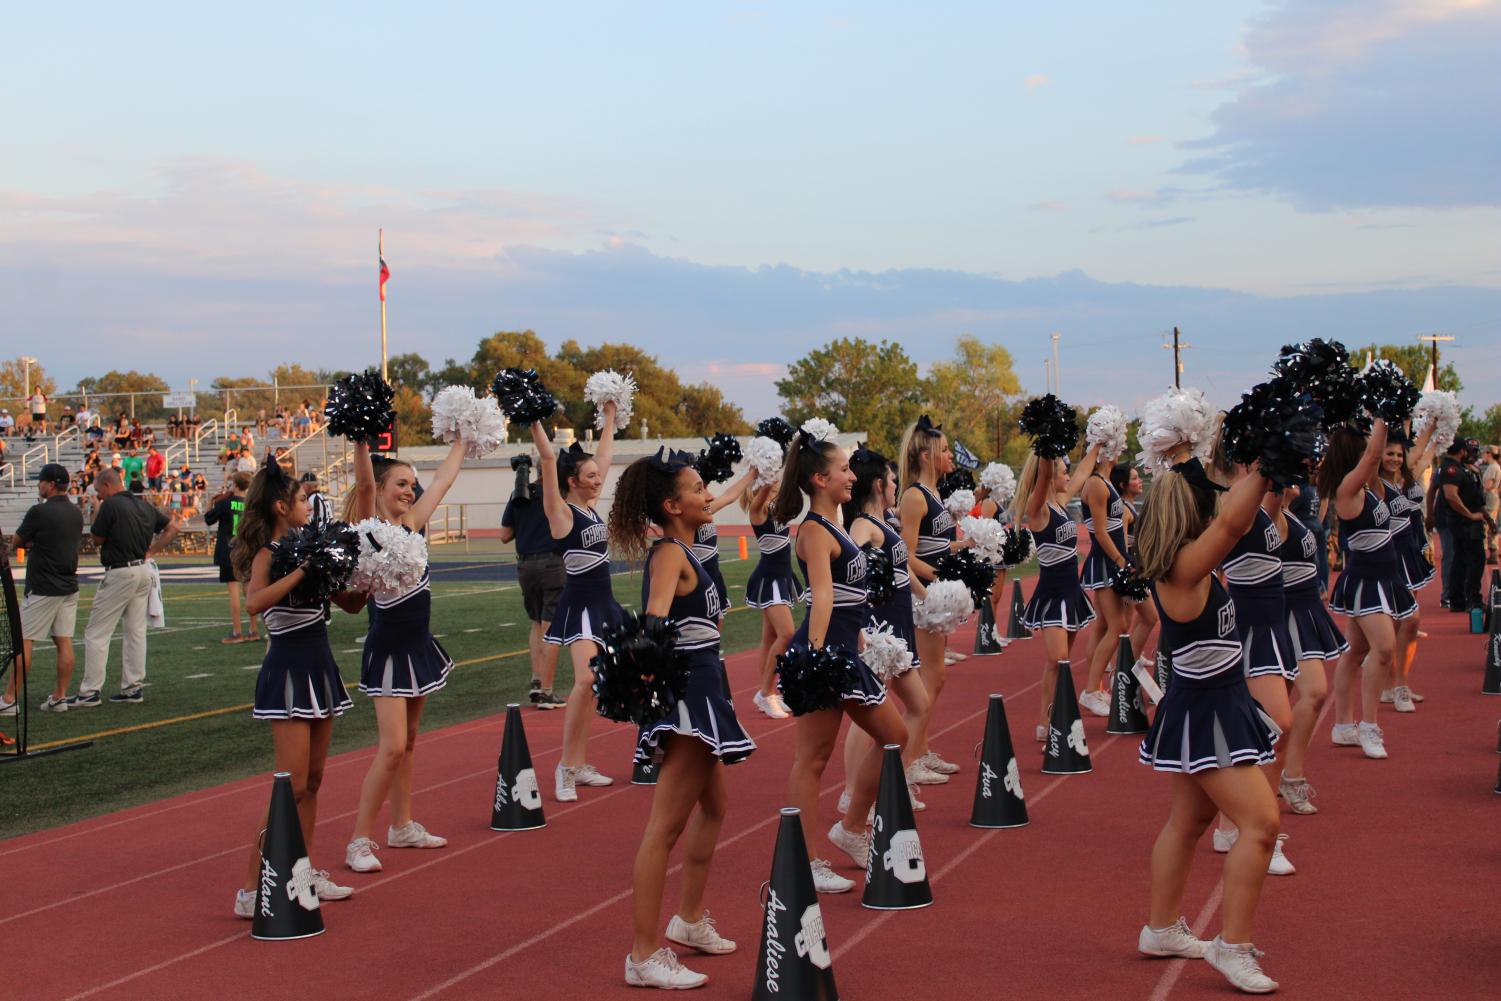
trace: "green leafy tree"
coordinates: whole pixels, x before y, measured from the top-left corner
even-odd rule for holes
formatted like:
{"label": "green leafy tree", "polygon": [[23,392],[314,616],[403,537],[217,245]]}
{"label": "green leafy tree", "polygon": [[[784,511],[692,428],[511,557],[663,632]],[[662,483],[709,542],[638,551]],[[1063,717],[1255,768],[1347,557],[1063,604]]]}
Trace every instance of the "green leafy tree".
{"label": "green leafy tree", "polygon": [[413,351],[388,358],[387,366],[388,379],[393,386],[410,388],[419,393],[430,394],[442,386],[433,386],[433,374],[426,359]]}
{"label": "green leafy tree", "polygon": [[677,413],[688,429],[687,434],[711,435],[720,432],[738,435],[750,434],[753,429],[746,420],[740,407],[725,400],[722,391],[717,387],[705,383],[682,386]]}
{"label": "green leafy tree", "polygon": [[972,335],[966,333],[957,340],[954,360],[933,364],[925,381],[926,405],[933,419],[943,424],[951,439],[961,441],[985,462],[1003,454],[1006,443],[1019,432],[1013,417],[1015,399],[1020,392],[1020,383],[1014,371],[1011,353],[999,344],[987,345]]}
{"label": "green leafy tree", "polygon": [[815,415],[831,421],[842,430],[866,432],[873,447],[895,456],[904,429],[920,414],[924,395],[916,365],[899,345],[882,340],[878,346],[858,338],[840,338],[816,349],[790,365],[786,376],[775,383],[788,419],[796,425]]}
{"label": "green leafy tree", "polygon": [[80,379],[72,393],[87,394],[91,405],[102,414],[132,413],[130,397],[122,394],[136,394],[133,412],[141,420],[157,420],[166,416],[166,409],[162,405],[161,394],[171,390],[167,381],[154,373],[143,373],[132,370],[124,372],[112,370],[100,376]]}
{"label": "green leafy tree", "polygon": [[1476,415],[1473,408],[1466,408],[1459,432],[1461,436],[1478,440],[1483,444],[1501,444],[1501,404],[1494,404],[1485,410],[1483,414]]}
{"label": "green leafy tree", "polygon": [[555,360],[571,371],[566,396],[555,388],[565,405],[563,421],[581,434],[594,423],[594,406],[582,397],[584,382],[595,372],[608,369],[633,376],[639,388],[633,402],[633,426],[622,433],[633,436],[644,422],[650,435],[665,437],[705,436],[718,432],[745,434],[751,430],[739,408],[724,400],[722,392],[709,384],[684,385],[675,371],[662,365],[659,359],[633,344],[610,343],[584,348],[570,339],[559,348]]}
{"label": "green leafy tree", "polygon": [[[10,404],[14,404],[26,397],[28,366],[18,358],[0,362],[0,395]],[[30,389],[33,393],[39,386],[43,393],[50,399],[56,392],[56,381],[46,375],[44,368],[38,363],[32,363],[29,367]]]}

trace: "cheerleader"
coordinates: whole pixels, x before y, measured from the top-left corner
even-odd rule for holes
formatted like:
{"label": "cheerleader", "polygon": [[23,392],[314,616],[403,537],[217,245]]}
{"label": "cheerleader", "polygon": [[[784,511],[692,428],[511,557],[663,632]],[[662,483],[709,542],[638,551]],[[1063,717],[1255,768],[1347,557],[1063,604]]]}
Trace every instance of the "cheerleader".
{"label": "cheerleader", "polygon": [[788,525],[776,522],[770,512],[776,489],[775,483],[758,488],[750,497],[748,511],[760,558],[745,584],[747,606],[759,609],[762,615],[761,643],[762,663],[758,690],[753,699],[755,707],[768,717],[783,720],[790,715],[776,689],[776,660],[786,649],[795,629],[792,610],[803,599],[803,591],[792,569],[792,545]]}
{"label": "cheerleader", "polygon": [[[917,796],[914,776],[920,771],[911,759],[915,745],[914,736],[928,714],[928,697],[919,672],[911,670],[920,667],[913,619],[911,581],[907,565],[907,547],[900,534],[885,522],[885,514],[896,501],[897,480],[886,457],[862,445],[851,456],[850,465],[856,476],[851,501],[842,507],[845,529],[856,546],[881,550],[893,568],[893,595],[885,604],[868,609],[868,625],[876,629],[887,627],[906,647],[911,659],[909,666],[885,679],[887,687],[902,703],[902,715],[908,734],[904,763],[914,811],[927,809]],[[847,731],[844,748],[846,787],[839,803],[846,808],[853,795],[851,785],[861,762],[874,746],[868,734],[856,726]]]}
{"label": "cheerleader", "polygon": [[[993,622],[997,624],[994,639],[1003,652],[1012,641],[1005,636],[1001,623],[1005,621],[1005,585],[1008,567],[995,566],[995,576],[989,596]],[[1005,526],[1010,527],[1010,518],[1005,503],[1011,498],[997,495],[991,487],[985,485],[983,476],[981,484],[976,490],[979,517],[993,519]]]}
{"label": "cheerleader", "polygon": [[1381,492],[1380,463],[1388,437],[1385,422],[1377,418],[1368,436],[1348,427],[1333,432],[1319,474],[1320,493],[1332,498],[1341,537],[1347,549],[1346,565],[1330,594],[1329,608],[1350,618],[1354,627],[1347,636],[1350,646],[1336,665],[1334,689],[1336,721],[1330,736],[1337,746],[1360,746],[1368,758],[1383,759],[1388,756],[1377,720],[1381,690],[1388,685],[1395,661],[1398,623],[1414,614],[1417,605],[1403,577],[1393,536],[1393,517]]}
{"label": "cheerleader", "polygon": [[[855,477],[845,452],[828,436],[809,431],[810,421],[792,440],[772,516],[788,523],[802,511],[806,494],[809,506],[796,538],[796,555],[811,593],[811,606],[790,645],[788,657],[802,656],[829,643],[853,655],[859,649],[860,633],[868,618],[864,554],[839,524],[839,506],[851,503]],[[811,846],[818,821],[821,776],[834,749],[844,714],[872,737],[875,743],[854,775],[850,806],[829,831],[829,839],[864,871],[870,853],[864,825],[877,793],[883,746],[894,744],[904,748],[908,739],[899,714],[886,700],[885,688],[856,657],[858,677],[841,695],[840,706],[798,715],[795,758],[788,783],[787,803],[798,808],[805,838]],[[816,889],[825,893],[848,892],[855,883],[833,871],[826,859],[814,858],[810,862]]]}
{"label": "cheerleader", "polygon": [[[392,816],[386,842],[388,848],[444,848],[447,839],[430,834],[411,814],[415,743],[426,698],[444,686],[454,661],[430,633],[431,589],[427,570],[413,590],[393,597],[372,597],[370,625],[363,647],[359,689],[372,700],[378,726],[378,748],[362,785],[354,830],[346,850],[346,866],[365,874],[382,870],[372,835],[380,809],[389,795]],[[417,475],[411,464],[382,457],[376,462],[365,444],[356,444],[354,461],[355,483],[345,520],[355,522],[372,516],[420,533],[458,475],[465,456],[466,444],[460,439],[455,441],[420,498],[416,495]]]}
{"label": "cheerleader", "polygon": [[[698,527],[693,545],[694,553],[713,581],[720,598],[721,617],[731,607],[727,586],[720,567],[720,557],[717,528],[712,520],[706,524]],[[741,478],[717,497],[713,497],[711,503],[711,513],[716,513],[743,496],[756,474],[754,468],[748,468]]]}
{"label": "cheerleader", "polygon": [[[1141,763],[1173,775],[1171,814],[1152,848],[1150,915],[1138,938],[1138,951],[1154,957],[1204,958],[1240,990],[1267,994],[1279,986],[1262,971],[1251,939],[1253,919],[1279,831],[1277,803],[1262,769],[1250,766],[1270,764],[1278,732],[1248,689],[1235,606],[1213,573],[1256,522],[1268,481],[1258,474],[1245,475],[1227,492],[1215,515],[1217,489],[1186,445],[1173,455],[1172,468],[1159,474],[1138,526],[1136,548],[1142,574],[1153,581],[1153,599],[1160,617],[1159,650],[1172,669],[1171,681],[1138,753]],[[1198,843],[1219,810],[1229,817],[1240,832],[1223,865],[1222,931],[1211,943],[1196,939],[1181,914],[1182,898]]]}
{"label": "cheerleader", "polygon": [[[321,602],[307,603],[291,595],[306,575],[300,568],[272,583],[269,570],[281,536],[308,523],[309,507],[299,485],[284,473],[272,456],[251,482],[231,555],[236,578],[247,581],[247,606],[252,616],[262,615],[270,641],[256,683],[253,718],[271,721],[276,771],[290,773],[304,842],[311,858],[317,819],[317,803],[334,720],[352,705],[330,648]],[[260,832],[258,824],[245,883],[236,893],[233,913],[244,920],[253,918],[261,864]],[[322,902],[349,898],[353,889],[334,884],[326,870],[314,870],[312,887]],[[364,596],[353,592],[341,592],[332,599],[350,614],[363,608]]]}
{"label": "cheerleader", "polygon": [[1012,507],[1013,520],[1033,532],[1039,569],[1038,580],[1023,613],[1023,624],[1030,630],[1041,633],[1046,658],[1041,685],[1040,721],[1036,729],[1036,740],[1045,740],[1059,664],[1069,664],[1070,650],[1077,632],[1095,619],[1094,609],[1079,584],[1077,553],[1077,526],[1065,508],[1094,470],[1100,445],[1090,446],[1071,478],[1065,460],[1030,456],[1024,466]]}
{"label": "cheerleader", "polygon": [[1286,536],[1277,554],[1281,561],[1288,632],[1298,665],[1294,687],[1298,696],[1292,707],[1291,724],[1282,743],[1283,763],[1277,786],[1278,794],[1295,814],[1309,815],[1319,812],[1312,800],[1316,792],[1306,779],[1305,762],[1314,727],[1328,694],[1324,662],[1336,658],[1349,646],[1324,603],[1320,590],[1318,551],[1320,537],[1291,512],[1301,488],[1292,485],[1281,493],[1279,507],[1269,510]]}
{"label": "cheerleader", "polygon": [[[660,915],[670,851],[686,835],[681,896],[664,936],[673,944],[713,956],[735,952],[736,943],[720,935],[702,900],[728,801],[723,766],[745,760],[756,747],[739,723],[722,687],[720,660],[720,595],[713,579],[693,550],[698,531],[712,520],[715,501],[686,453],[663,451],[632,463],[620,478],[610,512],[610,536],[629,559],[645,557],[642,593],[644,614],[671,619],[678,624],[676,649],[682,655],[687,678],[686,695],[666,718],[639,730],[637,754],[660,762],[651,810],[633,871],[634,941],[624,967],[628,986],[686,990],[704,985],[708,977],[683,967],[672,949],[659,944]],[[649,525],[659,525],[663,538],[647,550]]]}
{"label": "cheerleader", "polygon": [[[1134,465],[1118,463],[1110,471],[1111,484],[1123,501],[1122,521],[1127,544],[1125,551],[1129,554],[1133,535],[1133,523],[1137,520],[1140,500],[1145,488],[1139,471]],[[1132,651],[1137,653],[1136,664],[1150,673],[1154,664],[1154,656],[1148,653],[1148,644],[1159,623],[1154,604],[1150,602],[1137,602],[1126,605],[1130,624],[1130,638]]]}
{"label": "cheerleader", "polygon": [[593,673],[590,663],[598,651],[597,642],[606,630],[620,622],[624,613],[612,591],[607,525],[595,510],[612,460],[616,404],[608,400],[599,405],[604,419],[598,449],[592,456],[576,443],[558,456],[540,420],[530,427],[539,456],[544,507],[552,535],[564,551],[565,583],[544,641],[568,648],[573,666],[573,684],[565,707],[562,757],[555,771],[555,796],[560,803],[577,801],[577,786],[609,786],[615,781],[585,761],[590,721],[594,714]]}
{"label": "cheerleader", "polygon": [[1115,468],[1116,457],[1097,453],[1096,466],[1083,485],[1084,528],[1091,536],[1090,548],[1083,561],[1080,576],[1080,587],[1090,593],[1091,602],[1101,617],[1095,628],[1097,634],[1089,659],[1087,682],[1078,700],[1080,706],[1097,716],[1107,717],[1110,710],[1110,699],[1104,688],[1105,672],[1118,648],[1118,637],[1129,634],[1128,604],[1109,586],[1110,571],[1127,563],[1127,552],[1124,517],[1124,503],[1117,489],[1108,478]]}
{"label": "cheerleader", "polygon": [[[1382,462],[1383,495],[1393,517],[1392,532],[1402,577],[1415,598],[1416,592],[1431,582],[1437,571],[1424,555],[1423,506],[1423,490],[1412,470],[1427,468],[1432,462],[1432,434],[1435,423],[1430,421],[1410,450],[1404,442],[1389,442],[1384,450]],[[1415,604],[1412,615],[1398,624],[1396,649],[1390,686],[1382,690],[1380,702],[1393,704],[1397,712],[1414,712],[1422,697],[1411,691],[1408,680],[1415,656],[1421,623],[1421,608]],[[1410,461],[1411,456],[1418,456],[1417,462]]]}
{"label": "cheerleader", "polygon": [[[945,554],[969,544],[957,540],[956,523],[937,493],[937,480],[954,469],[953,457],[945,434],[924,414],[904,434],[901,445],[900,480],[903,487],[899,510],[902,538],[909,554],[908,567],[914,593],[920,601],[925,592],[925,585],[936,579],[935,563]],[[960,767],[940,757],[928,747],[928,731],[937,700],[947,676],[946,635],[926,629],[916,629],[916,645],[921,664],[919,671],[928,695],[928,709],[913,739],[913,760],[918,766],[915,781],[920,784],[943,784]]]}

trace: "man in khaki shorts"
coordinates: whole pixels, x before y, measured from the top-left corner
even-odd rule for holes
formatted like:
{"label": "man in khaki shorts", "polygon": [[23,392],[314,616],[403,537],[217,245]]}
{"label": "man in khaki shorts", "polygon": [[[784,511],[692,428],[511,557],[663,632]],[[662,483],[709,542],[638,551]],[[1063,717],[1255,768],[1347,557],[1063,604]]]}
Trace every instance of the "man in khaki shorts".
{"label": "man in khaki shorts", "polygon": [[[42,711],[61,712],[67,710],[66,693],[75,664],[72,641],[78,599],[77,566],[83,531],[82,513],[68,496],[69,475],[64,466],[49,462],[39,471],[38,492],[41,501],[28,510],[15,534],[17,545],[26,551],[25,594],[21,610],[24,662],[31,665],[34,643],[51,637],[57,650],[57,672],[53,691],[40,706]],[[4,696],[0,698],[0,716],[16,715],[16,676],[12,673]]]}

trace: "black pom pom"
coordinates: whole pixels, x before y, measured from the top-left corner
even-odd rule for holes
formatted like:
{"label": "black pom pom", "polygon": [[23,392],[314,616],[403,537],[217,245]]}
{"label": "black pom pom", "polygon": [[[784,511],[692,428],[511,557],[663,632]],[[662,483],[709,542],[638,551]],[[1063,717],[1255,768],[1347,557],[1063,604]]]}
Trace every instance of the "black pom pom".
{"label": "black pom pom", "polygon": [[732,478],[734,464],[743,460],[743,454],[738,439],[734,436],[724,433],[717,433],[708,439],[708,447],[700,451],[694,465],[705,483],[719,483]]}
{"label": "black pom pom", "polygon": [[349,524],[341,521],[332,521],[320,531],[310,524],[290,532],[282,538],[273,554],[270,569],[271,580],[279,580],[301,567],[305,570],[303,580],[292,590],[291,597],[294,603],[308,605],[321,603],[346,588],[355,570],[359,556],[359,536]]}
{"label": "black pom pom", "polygon": [[1014,526],[1008,529],[1001,551],[1002,564],[1006,567],[1014,567],[1023,564],[1033,555],[1033,540],[1032,533],[1024,527]]}
{"label": "black pom pom", "polygon": [[536,369],[507,368],[498,373],[492,383],[492,390],[502,411],[511,422],[528,426],[533,423],[548,419],[559,407],[559,403],[541,382]]}
{"label": "black pom pom", "polygon": [[1395,441],[1405,441],[1403,425],[1411,416],[1422,395],[1420,391],[1394,363],[1385,359],[1375,361],[1358,379],[1361,405],[1368,411],[1387,423],[1390,437]]}
{"label": "black pom pom", "polygon": [[961,489],[974,490],[976,486],[975,476],[968,468],[956,468],[938,479],[937,487],[940,497],[946,499],[954,492]]}
{"label": "black pom pom", "polygon": [[895,594],[895,569],[889,557],[883,549],[866,543],[861,548],[866,560],[865,582],[869,605],[873,607],[885,606]]}
{"label": "black pom pom", "polygon": [[995,579],[996,569],[988,563],[978,559],[970,548],[950,552],[939,558],[934,567],[937,579],[962,582],[970,592],[976,608],[981,607],[983,602],[987,600]]}
{"label": "black pom pom", "polygon": [[1133,560],[1128,559],[1124,566],[1112,567],[1107,579],[1108,586],[1123,599],[1130,602],[1141,602],[1147,599],[1149,591],[1149,581],[1141,575]]}
{"label": "black pom pom", "polygon": [[1307,479],[1323,450],[1322,411],[1310,395],[1296,387],[1288,378],[1280,376],[1252,388],[1225,416],[1222,426],[1222,439],[1228,458],[1237,463],[1257,466],[1276,489]]}
{"label": "black pom pom", "polygon": [[1283,346],[1272,370],[1295,389],[1308,394],[1321,407],[1323,427],[1330,429],[1361,421],[1361,403],[1356,371],[1350,364],[1348,352],[1341,342],[1315,338],[1297,345]]}
{"label": "black pom pom", "polygon": [[860,679],[860,664],[856,655],[835,644],[826,644],[822,649],[815,651],[805,644],[798,643],[777,658],[778,687],[787,708],[796,717],[839,705],[844,692],[857,690]]}
{"label": "black pom pom", "polygon": [[394,389],[372,370],[365,373],[346,376],[335,382],[330,388],[325,409],[328,434],[346,437],[352,441],[373,444],[389,429],[394,416],[393,404]]}
{"label": "black pom pom", "polygon": [[1076,446],[1080,435],[1075,408],[1064,403],[1051,393],[1031,400],[1024,407],[1019,420],[1020,429],[1033,439],[1033,452],[1041,458],[1056,459],[1064,457]]}
{"label": "black pom pom", "polygon": [[784,452],[790,444],[796,432],[795,428],[786,420],[778,415],[761,421],[756,428],[756,435],[769,438],[779,443],[783,448]]}
{"label": "black pom pom", "polygon": [[599,715],[616,722],[649,726],[665,718],[686,694],[687,674],[682,655],[676,650],[677,626],[672,620],[650,615],[638,616],[628,613],[620,624],[603,632],[597,655],[590,661],[596,677],[593,686]]}

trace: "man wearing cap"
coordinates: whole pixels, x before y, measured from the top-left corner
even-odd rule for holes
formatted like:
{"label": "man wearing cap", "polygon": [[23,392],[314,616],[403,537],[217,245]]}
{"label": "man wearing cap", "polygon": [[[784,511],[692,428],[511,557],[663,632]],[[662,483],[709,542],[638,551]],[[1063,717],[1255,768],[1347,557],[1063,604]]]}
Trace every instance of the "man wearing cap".
{"label": "man wearing cap", "polygon": [[16,428],[15,420],[8,409],[4,408],[0,408],[0,434],[7,436],[14,436]]}
{"label": "man wearing cap", "polygon": [[[29,508],[15,534],[16,544],[27,551],[25,593],[21,610],[24,662],[31,664],[34,643],[50,636],[57,650],[57,672],[53,691],[40,706],[42,711],[63,712],[68,708],[66,693],[76,661],[72,644],[78,599],[77,566],[83,531],[83,515],[68,496],[69,475],[64,466],[51,462],[41,468],[38,484],[39,503]],[[12,673],[4,696],[0,698],[0,716],[16,715],[16,676]]]}
{"label": "man wearing cap", "polygon": [[178,533],[178,524],[142,497],[124,490],[118,469],[104,469],[93,484],[101,504],[89,532],[100,548],[100,560],[106,571],[97,590],[85,634],[85,668],[78,694],[68,700],[70,708],[100,706],[111,637],[117,624],[124,618],[121,690],[108,698],[111,703],[142,703],[146,661],[146,632],[148,599],[153,589],[153,575],[147,561],[168,546]]}
{"label": "man wearing cap", "polygon": [[300,476],[301,487],[309,505],[309,523],[319,532],[333,520],[331,508],[328,500],[321,492],[317,474],[309,470]]}
{"label": "man wearing cap", "polygon": [[1479,453],[1478,441],[1456,439],[1446,455],[1437,480],[1442,495],[1435,504],[1447,521],[1450,548],[1454,551],[1452,561],[1445,557],[1448,565],[1447,590],[1450,612],[1464,613],[1482,604],[1480,586],[1485,556],[1484,549],[1485,530],[1488,520],[1484,505],[1484,494],[1479,474],[1474,465]]}

